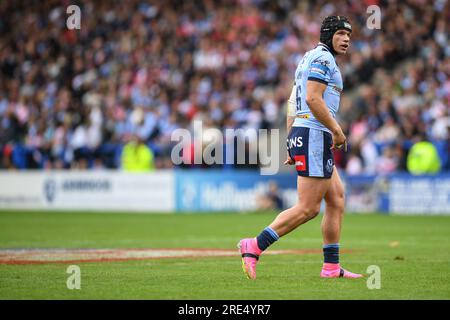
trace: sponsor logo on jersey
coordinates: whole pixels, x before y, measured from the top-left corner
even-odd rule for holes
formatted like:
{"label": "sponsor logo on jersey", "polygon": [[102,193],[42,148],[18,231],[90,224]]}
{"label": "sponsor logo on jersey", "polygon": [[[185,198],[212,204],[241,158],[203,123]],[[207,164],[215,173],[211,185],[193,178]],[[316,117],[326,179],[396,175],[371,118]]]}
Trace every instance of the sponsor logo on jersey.
{"label": "sponsor logo on jersey", "polygon": [[302,138],[304,137],[299,136],[297,137],[287,139],[288,150],[294,147],[302,147],[303,145],[303,143]]}
{"label": "sponsor logo on jersey", "polygon": [[343,92],[342,91],[342,89],[334,85],[332,85],[331,88],[339,93]]}
{"label": "sponsor logo on jersey", "polygon": [[294,156],[294,157],[296,169],[298,171],[306,171],[306,160],[305,155],[298,155]]}
{"label": "sponsor logo on jersey", "polygon": [[311,70],[311,72],[318,73],[323,75],[327,74],[325,73],[327,72],[319,68],[312,67]]}
{"label": "sponsor logo on jersey", "polygon": [[318,58],[312,61],[312,65],[315,64],[319,64],[323,66],[327,66],[326,67],[330,66],[330,62],[327,60],[325,60]]}

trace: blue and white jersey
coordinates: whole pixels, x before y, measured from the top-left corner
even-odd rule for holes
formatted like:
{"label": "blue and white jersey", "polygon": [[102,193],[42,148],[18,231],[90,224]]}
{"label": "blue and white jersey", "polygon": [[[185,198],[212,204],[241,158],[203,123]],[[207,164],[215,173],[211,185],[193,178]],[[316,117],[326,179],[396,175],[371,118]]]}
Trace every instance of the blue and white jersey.
{"label": "blue and white jersey", "polygon": [[290,102],[295,103],[296,109],[296,118],[293,125],[295,127],[306,127],[330,132],[326,127],[315,118],[306,102],[306,84],[308,80],[317,81],[328,86],[324,91],[323,98],[332,116],[335,117],[339,107],[340,99],[340,95],[343,89],[343,85],[341,73],[334,57],[326,45],[320,44],[316,47],[305,54],[297,67],[295,74],[295,78],[293,92],[291,99],[295,97],[295,101]]}

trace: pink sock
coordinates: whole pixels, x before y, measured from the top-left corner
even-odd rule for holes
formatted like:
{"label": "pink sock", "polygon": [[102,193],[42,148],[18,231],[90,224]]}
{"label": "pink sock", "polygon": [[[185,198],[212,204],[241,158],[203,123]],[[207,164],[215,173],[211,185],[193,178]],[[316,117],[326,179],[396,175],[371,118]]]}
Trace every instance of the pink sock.
{"label": "pink sock", "polygon": [[328,263],[324,263],[323,265],[323,269],[326,270],[332,271],[335,270],[340,270],[340,264]]}

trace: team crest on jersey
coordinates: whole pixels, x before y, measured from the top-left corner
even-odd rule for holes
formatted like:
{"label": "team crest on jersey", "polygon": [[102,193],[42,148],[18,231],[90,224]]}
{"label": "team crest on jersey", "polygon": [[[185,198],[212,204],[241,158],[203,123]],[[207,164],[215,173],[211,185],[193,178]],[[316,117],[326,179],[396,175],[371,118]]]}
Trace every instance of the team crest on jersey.
{"label": "team crest on jersey", "polygon": [[333,168],[333,161],[332,159],[328,159],[326,166],[326,170],[331,173]]}

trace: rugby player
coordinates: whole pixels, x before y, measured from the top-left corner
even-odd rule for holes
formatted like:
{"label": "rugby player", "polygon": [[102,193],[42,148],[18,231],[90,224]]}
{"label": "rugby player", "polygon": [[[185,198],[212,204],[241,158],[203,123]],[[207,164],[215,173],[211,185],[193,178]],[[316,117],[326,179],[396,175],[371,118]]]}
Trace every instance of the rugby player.
{"label": "rugby player", "polygon": [[288,155],[285,164],[295,165],[298,176],[297,186],[299,199],[296,205],[280,213],[271,224],[256,237],[239,240],[238,246],[242,257],[243,270],[249,279],[256,279],[256,267],[259,257],[272,243],[318,215],[322,199],[325,199],[326,206],[321,225],[323,240],[323,249],[324,261],[320,275],[324,278],[359,278],[363,275],[350,272],[341,267],[339,261],[339,242],[344,211],[344,188],[334,163],[333,150],[347,147],[346,137],[335,118],[339,105],[343,85],[341,73],[335,59],[336,55],[345,55],[349,46],[352,28],[347,18],[342,16],[329,16],[323,20],[320,32],[320,41],[316,47],[305,54],[296,69],[294,83],[288,105],[295,106],[294,112],[288,112],[287,125],[289,134],[287,139]]}

